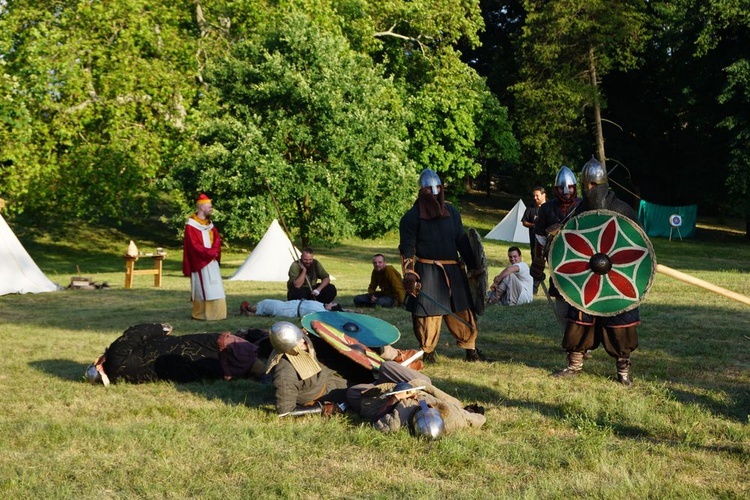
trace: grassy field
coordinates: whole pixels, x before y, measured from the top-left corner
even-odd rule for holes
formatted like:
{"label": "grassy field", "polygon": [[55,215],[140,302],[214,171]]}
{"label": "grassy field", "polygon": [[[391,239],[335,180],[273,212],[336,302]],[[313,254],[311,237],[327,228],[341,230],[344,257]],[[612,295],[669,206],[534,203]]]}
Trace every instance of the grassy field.
{"label": "grassy field", "polygon": [[[241,301],[284,297],[284,283],[225,282],[230,318],[210,324],[190,321],[189,282],[181,276],[181,248],[171,236],[145,238],[129,230],[98,230],[70,224],[51,232],[14,227],[32,256],[53,281],[66,286],[79,265],[82,275],[113,285],[107,290],[0,296],[0,329],[4,354],[0,360],[0,494],[4,498],[188,498],[394,498],[574,498],[748,498],[750,494],[750,307],[659,275],[641,309],[640,347],[633,355],[634,386],[628,389],[614,382],[614,361],[600,348],[584,366],[584,374],[572,380],[557,380],[549,375],[564,365],[559,329],[543,296],[526,307],[492,308],[480,319],[480,348],[498,361],[491,364],[467,364],[444,330],[437,361],[424,370],[438,386],[467,402],[477,402],[488,409],[484,428],[464,430],[432,444],[416,440],[404,432],[383,436],[353,414],[334,418],[279,419],[273,411],[272,387],[249,381],[92,386],[82,380],[83,369],[130,325],[143,322],[170,322],[176,334],[270,326],[274,319],[234,317]],[[658,262],[740,293],[750,296],[750,245],[733,226],[702,220],[695,241],[654,240]],[[395,263],[397,235],[376,240],[347,242],[316,252],[336,280],[340,301],[346,304],[368,284],[370,255],[381,251]],[[168,250],[163,288],[154,289],[151,276],[136,276],[134,289],[124,290],[123,252],[132,238],[144,252],[160,246]],[[494,200],[490,205],[480,198],[461,202],[466,224],[485,234],[515,201]],[[379,309],[371,313],[396,325],[403,335],[397,347],[416,347],[406,311]],[[484,242],[493,274],[505,266],[507,242]],[[248,248],[232,247],[224,253],[223,275],[230,276],[247,256]]]}

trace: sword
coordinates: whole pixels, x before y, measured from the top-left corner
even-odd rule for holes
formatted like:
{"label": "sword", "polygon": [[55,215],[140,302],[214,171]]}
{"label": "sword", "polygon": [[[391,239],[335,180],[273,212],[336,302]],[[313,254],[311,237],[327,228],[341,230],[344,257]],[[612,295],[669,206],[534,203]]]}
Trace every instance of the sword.
{"label": "sword", "polygon": [[554,311],[554,306],[555,307],[544,280],[543,280],[539,282],[541,286],[550,306],[552,306],[552,307]]}
{"label": "sword", "polygon": [[430,296],[423,291],[420,291],[420,294],[436,305],[447,314],[450,315],[465,325],[470,328],[474,328],[474,327],[440,303]]}

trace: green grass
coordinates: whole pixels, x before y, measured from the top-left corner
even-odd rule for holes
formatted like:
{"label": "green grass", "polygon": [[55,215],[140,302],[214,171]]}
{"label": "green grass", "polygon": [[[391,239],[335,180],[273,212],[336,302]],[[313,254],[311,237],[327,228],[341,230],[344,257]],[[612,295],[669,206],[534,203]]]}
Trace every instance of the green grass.
{"label": "green grass", "polygon": [[[564,364],[559,332],[546,300],[539,295],[531,305],[513,308],[492,307],[480,320],[480,348],[498,361],[492,364],[466,364],[447,331],[442,334],[438,362],[425,370],[439,386],[467,402],[478,402],[488,409],[484,428],[464,430],[433,444],[415,440],[405,432],[383,436],[356,417],[280,419],[274,414],[272,388],[251,381],[95,386],[82,382],[83,369],[131,324],[154,321],[174,324],[176,334],[270,326],[274,319],[233,317],[241,301],[284,296],[284,283],[225,282],[231,317],[215,324],[191,321],[187,278],[181,276],[181,248],[167,231],[160,237],[68,225],[53,232],[14,227],[32,256],[52,280],[66,286],[79,264],[82,275],[113,285],[110,290],[0,296],[0,329],[4,354],[0,362],[0,492],[3,498],[71,497],[364,498],[539,498],[601,497],[606,498],[747,498],[750,493],[750,344],[750,308],[659,274],[641,310],[640,346],[633,356],[635,385],[629,389],[614,383],[614,362],[599,348],[578,378],[557,380],[549,375]],[[658,262],[750,296],[750,243],[725,227],[704,225],[692,241],[654,240]],[[396,234],[374,241],[348,241],[317,253],[336,280],[340,299],[345,305],[368,284],[370,255],[381,251],[396,264]],[[131,238],[146,252],[160,245],[168,250],[163,288],[153,289],[151,276],[135,276],[135,288],[125,291],[123,254]],[[461,202],[467,224],[487,232],[514,203],[488,205],[480,198]],[[372,313],[396,325],[403,335],[397,346],[416,347],[406,311],[378,309]],[[492,274],[504,266],[507,243],[485,241]],[[225,251],[223,273],[228,277],[243,262],[248,250],[236,247]]]}

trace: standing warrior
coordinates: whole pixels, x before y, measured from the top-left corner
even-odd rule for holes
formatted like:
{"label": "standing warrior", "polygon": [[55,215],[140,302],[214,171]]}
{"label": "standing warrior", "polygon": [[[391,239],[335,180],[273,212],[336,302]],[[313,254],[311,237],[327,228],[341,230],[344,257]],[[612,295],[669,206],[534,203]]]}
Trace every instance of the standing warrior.
{"label": "standing warrior", "polygon": [[412,314],[413,328],[426,362],[436,362],[435,353],[443,320],[460,347],[466,350],[466,361],[488,361],[475,346],[478,333],[466,276],[459,264],[459,252],[471,273],[477,267],[468,236],[465,232],[460,214],[456,208],[445,202],[442,183],[438,175],[432,169],[424,169],[420,175],[418,199],[400,220],[400,243],[399,248],[402,260],[403,283],[406,294],[406,307]]}
{"label": "standing warrior", "polygon": [[[541,205],[534,225],[535,241],[532,245],[532,264],[530,268],[530,273],[535,283],[542,283],[545,279],[544,269],[547,257],[546,253],[552,238],[557,234],[561,227],[563,222],[569,220],[576,212],[581,202],[577,195],[577,181],[572,171],[566,166],[562,166],[556,176],[554,188],[556,197]],[[555,298],[555,315],[564,333],[567,324],[566,317],[568,308],[567,304],[550,279],[549,295]]]}
{"label": "standing warrior", "polygon": [[[595,349],[601,343],[608,354],[616,359],[617,381],[629,387],[632,383],[629,371],[631,364],[630,353],[638,347],[638,340],[636,327],[640,322],[638,307],[612,316],[601,317],[587,314],[570,305],[567,316],[567,323],[561,347],[567,352],[568,366],[554,375],[559,377],[574,376],[582,370],[584,357],[587,350]],[[583,167],[581,177],[582,181],[583,201],[581,213],[594,210],[605,209],[622,215],[633,221],[637,221],[637,215],[631,207],[617,198],[609,188],[607,174],[601,163],[592,157]]]}
{"label": "standing warrior", "polygon": [[193,305],[192,318],[199,320],[222,320],[226,318],[227,314],[225,294],[222,283],[219,265],[221,257],[221,239],[218,231],[209,218],[213,210],[211,201],[205,194],[201,194],[197,200],[196,213],[189,218],[185,228],[183,252],[183,275],[191,277],[191,298]]}

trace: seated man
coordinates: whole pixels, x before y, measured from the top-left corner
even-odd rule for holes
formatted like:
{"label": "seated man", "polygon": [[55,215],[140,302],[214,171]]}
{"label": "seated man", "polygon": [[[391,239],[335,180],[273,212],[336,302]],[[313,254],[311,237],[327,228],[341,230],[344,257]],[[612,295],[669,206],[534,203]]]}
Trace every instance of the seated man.
{"label": "seated man", "polygon": [[310,313],[325,311],[343,311],[342,307],[334,302],[325,304],[312,300],[290,300],[284,301],[273,299],[264,299],[253,305],[246,302],[241,303],[240,314],[248,316],[256,315],[261,316],[302,317]]}
{"label": "seated man", "polygon": [[[444,433],[449,433],[467,426],[480,427],[485,423],[484,409],[477,405],[463,406],[459,400],[435,387],[428,376],[388,360],[382,364],[375,384],[356,384],[347,390],[347,400],[353,409],[372,422],[374,427],[384,433],[394,432],[408,426],[411,432],[417,436],[435,439]],[[419,411],[426,412],[425,408],[437,409],[427,420],[419,418]],[[391,393],[403,388],[402,392]]]}
{"label": "seated man", "polygon": [[404,300],[405,294],[400,273],[391,265],[386,264],[385,257],[381,254],[377,254],[372,258],[373,269],[370,282],[367,293],[355,296],[353,300],[355,305],[360,306],[374,306],[389,307],[400,306]]}
{"label": "seated man", "polygon": [[313,248],[307,247],[302,250],[301,258],[291,264],[288,273],[289,279],[287,283],[287,299],[290,300],[302,299],[307,300],[314,300],[326,304],[334,301],[337,291],[334,285],[330,283],[330,276],[319,261],[314,258]]}
{"label": "seated man", "polygon": [[131,326],[105,350],[104,354],[87,368],[85,376],[90,382],[107,385],[111,382],[139,383],[166,380],[177,382],[192,382],[206,379],[261,378],[264,374],[264,365],[258,358],[259,346],[227,332],[223,333],[206,333],[171,336],[172,327],[167,324],[149,323]]}
{"label": "seated man", "polygon": [[522,261],[521,250],[514,246],[509,248],[508,253],[510,265],[495,277],[488,293],[487,300],[488,304],[499,304],[512,306],[529,303],[533,301],[533,280],[530,274],[529,266]]}

